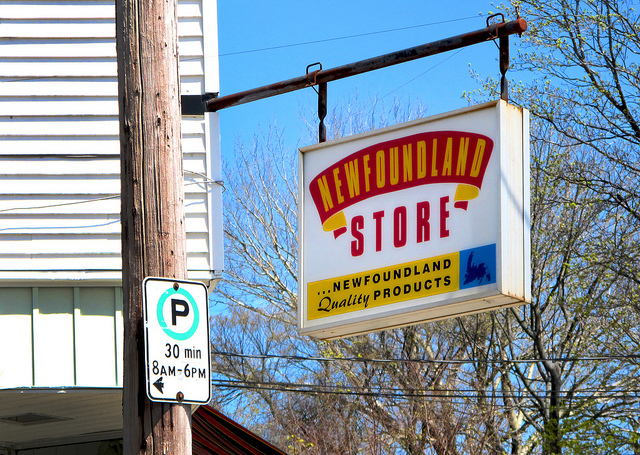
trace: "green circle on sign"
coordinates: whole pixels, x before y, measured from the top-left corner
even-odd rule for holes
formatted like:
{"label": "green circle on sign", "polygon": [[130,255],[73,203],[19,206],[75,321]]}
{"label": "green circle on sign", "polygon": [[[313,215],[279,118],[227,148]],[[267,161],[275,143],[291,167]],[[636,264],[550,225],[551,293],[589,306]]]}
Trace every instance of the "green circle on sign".
{"label": "green circle on sign", "polygon": [[[161,328],[167,335],[176,340],[183,341],[191,337],[196,332],[199,321],[199,311],[193,296],[185,290],[181,288],[175,290],[172,288],[168,288],[162,295],[159,300],[157,310],[157,317]],[[194,313],[194,320],[192,325],[186,332],[182,333],[175,332],[169,328],[168,328],[163,315],[163,311],[164,305],[168,298],[176,294],[178,294],[185,298],[192,306]]]}

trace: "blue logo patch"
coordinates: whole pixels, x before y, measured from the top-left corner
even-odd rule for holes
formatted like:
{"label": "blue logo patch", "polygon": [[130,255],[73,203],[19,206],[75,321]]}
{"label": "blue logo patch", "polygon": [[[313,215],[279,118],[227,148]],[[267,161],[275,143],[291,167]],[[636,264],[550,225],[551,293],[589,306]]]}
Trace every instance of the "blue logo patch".
{"label": "blue logo patch", "polygon": [[496,282],[496,244],[489,245],[460,251],[460,268],[459,285],[460,289],[471,288]]}

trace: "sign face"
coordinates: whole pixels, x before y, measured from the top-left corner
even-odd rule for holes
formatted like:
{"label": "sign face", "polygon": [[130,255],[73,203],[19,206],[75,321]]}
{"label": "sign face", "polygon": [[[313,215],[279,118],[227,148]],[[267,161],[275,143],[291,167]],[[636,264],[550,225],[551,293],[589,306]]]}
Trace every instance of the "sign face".
{"label": "sign face", "polygon": [[529,179],[528,112],[498,101],[343,139],[300,149],[300,225],[299,328],[301,333],[330,339],[522,303],[530,300],[529,227]]}
{"label": "sign face", "polygon": [[210,347],[208,305],[208,293],[205,285],[198,282],[149,277],[144,280],[144,305],[147,396],[153,401],[200,404],[209,402],[211,397]]}

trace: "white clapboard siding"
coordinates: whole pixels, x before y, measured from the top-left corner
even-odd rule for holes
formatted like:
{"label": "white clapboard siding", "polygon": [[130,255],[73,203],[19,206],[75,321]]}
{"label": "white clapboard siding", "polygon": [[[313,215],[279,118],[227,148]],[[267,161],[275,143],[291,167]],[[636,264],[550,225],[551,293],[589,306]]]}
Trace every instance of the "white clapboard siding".
{"label": "white clapboard siding", "polygon": [[[115,19],[115,9],[113,0],[92,0],[88,1],[68,0],[58,0],[54,1],[48,0],[3,0],[2,17],[8,22],[12,19],[30,19],[35,20],[58,19],[65,21],[71,21],[75,19]],[[178,17],[198,18],[202,17],[202,5],[200,0],[179,0],[178,5]]]}
{"label": "white clapboard siding", "polygon": [[[89,233],[94,235],[113,234],[118,234],[121,230],[119,214],[111,216],[100,216],[92,214],[85,215],[47,216],[4,215],[1,219],[0,235],[9,234],[50,235],[59,233],[68,235],[73,233],[78,235]],[[208,233],[206,214],[192,214],[185,214],[187,233]],[[0,245],[0,252],[4,249],[4,245]],[[97,250],[94,254],[99,254],[101,250]]]}
{"label": "white clapboard siding", "polygon": [[184,37],[179,40],[178,49],[179,53],[182,58],[191,57],[199,57],[203,56],[203,45],[202,40],[198,37]]}
{"label": "white clapboard siding", "polygon": [[[33,58],[27,59],[5,59],[0,66],[0,78],[4,78],[4,83],[10,82],[11,79],[40,78],[54,79],[67,78],[110,77],[117,73],[117,62],[115,57],[70,62],[62,65],[56,60],[47,61]],[[191,56],[179,59],[179,73],[184,76],[204,76],[204,56]]]}
{"label": "white clapboard siding", "polygon": [[25,198],[19,195],[12,194],[10,195],[3,195],[0,199],[0,213],[5,214],[11,214],[23,216],[36,215],[50,215],[54,208],[57,215],[65,215],[69,214],[76,215],[86,213],[90,210],[93,214],[120,214],[121,207],[119,194],[104,196],[97,196],[91,197],[87,195],[80,196],[76,195],[63,196],[50,194],[44,195],[35,195],[29,198]]}
{"label": "white clapboard siding", "polygon": [[0,99],[0,104],[3,110],[1,116],[4,122],[8,121],[7,117],[28,117],[30,118],[48,116],[64,117],[73,116],[108,116],[112,117],[118,115],[118,103],[116,98],[104,97],[68,97],[64,98],[60,97],[15,97],[5,96]]}
{"label": "white clapboard siding", "polygon": [[[115,77],[87,78],[64,78],[40,77],[27,80],[20,78],[10,78],[4,81],[0,80],[0,97],[31,97],[35,96],[56,97],[76,97],[80,96],[105,97],[112,97],[117,99],[117,81]],[[181,79],[180,89],[182,94],[197,94],[203,87],[203,83],[198,76],[186,76]]]}
{"label": "white clapboard siding", "polygon": [[198,95],[204,92],[204,82],[201,77],[193,76],[183,76],[181,79],[180,90],[182,95]]}
{"label": "white clapboard siding", "polygon": [[[0,28],[0,38],[12,38],[17,39],[22,38],[45,39],[78,38],[88,39],[95,38],[115,38],[115,24],[112,18],[105,19],[98,18],[70,20],[66,22],[48,23],[46,27],[39,27],[34,18],[15,20],[3,24]],[[202,17],[180,17],[178,23],[178,33],[180,37],[199,37],[203,35]]]}
{"label": "white clapboard siding", "polygon": [[179,18],[178,25],[178,35],[183,38],[190,37],[203,37],[203,21],[201,17],[190,17],[188,18]]}
{"label": "white clapboard siding", "polygon": [[181,58],[179,61],[179,72],[183,77],[190,76],[195,76],[202,77],[204,74],[204,56],[194,56],[187,58]]}
{"label": "white clapboard siding", "polygon": [[[9,136],[0,138],[0,142],[2,146],[2,155],[17,155],[32,156],[41,155],[45,150],[48,155],[58,156],[63,155],[119,155],[119,136],[98,136],[90,137],[86,136],[62,137],[35,136],[23,137]],[[184,150],[193,150],[204,149],[205,138],[200,136],[188,136],[183,133],[182,146]]]}
{"label": "white clapboard siding", "polygon": [[[66,235],[59,233],[54,235],[39,235],[35,236],[25,235],[7,236],[6,241],[0,249],[0,254],[5,256],[14,255],[59,255],[70,254],[68,252],[89,254],[99,250],[104,254],[112,254],[119,255],[121,250],[119,233],[107,234],[100,236],[86,234],[82,235]],[[207,251],[206,237],[202,234],[190,233],[187,239],[187,251],[197,253],[201,251]]]}
{"label": "white clapboard siding", "polygon": [[88,39],[95,38],[111,38],[115,37],[115,24],[113,19],[109,18],[99,18],[68,20],[67,22],[49,22],[46,27],[39,27],[38,19],[30,18],[28,19],[15,19],[10,22],[4,23],[0,29],[0,38],[31,38],[35,39],[78,38]]}
{"label": "white clapboard siding", "polygon": [[[70,258],[61,257],[57,254],[53,255],[48,255],[42,254],[28,260],[22,256],[13,258],[7,255],[3,261],[12,259],[13,266],[12,271],[30,271],[34,265],[31,261],[35,261],[39,266],[46,267],[46,270],[53,271],[60,270],[58,271],[76,270],[77,268],[71,268],[69,262]],[[117,271],[121,269],[121,260],[119,254],[115,254],[99,253],[92,256],[92,269],[102,271]],[[187,266],[189,270],[210,272],[209,267],[209,261],[206,253],[191,253],[187,258]]]}
{"label": "white clapboard siding", "polygon": [[61,65],[57,60],[46,61],[43,59],[31,58],[27,59],[23,58],[10,58],[5,59],[0,66],[0,77],[5,79],[3,83],[10,82],[11,79],[64,78],[71,77],[76,78],[101,76],[99,77],[110,77],[114,74],[117,74],[117,62],[115,57],[110,58],[94,59],[82,61],[78,60]]}
{"label": "white clapboard siding", "polygon": [[[105,196],[73,195],[66,196],[49,194],[45,195],[35,195],[27,199],[19,195],[11,194],[0,198],[0,213],[24,216],[35,215],[50,215],[54,207],[57,215],[78,215],[90,212],[94,214],[108,215],[118,215],[121,209],[119,194]],[[186,214],[199,213],[207,213],[207,206],[206,193],[202,191],[198,193],[185,193],[185,210]]]}
{"label": "white clapboard siding", "polygon": [[[111,175],[115,178],[119,178],[120,168],[120,164],[118,159],[109,158],[103,159],[97,158],[71,157],[67,157],[59,159],[48,157],[43,157],[37,160],[30,161],[28,166],[25,166],[24,160],[18,159],[20,157],[12,157],[0,156],[0,177],[4,178],[14,176],[24,176],[28,175],[37,176],[62,176],[69,175],[73,176],[90,174],[103,175]],[[78,161],[81,161],[82,166],[78,166]]]}
{"label": "white clapboard siding", "polygon": [[[0,138],[12,136],[28,136],[32,135],[39,136],[95,136],[99,135],[118,136],[119,132],[118,116],[74,116],[73,121],[66,120],[59,117],[13,117],[0,116]],[[192,118],[183,120],[181,127],[183,135],[204,135],[204,127],[202,119],[197,120]]]}
{"label": "white clapboard siding", "polygon": [[22,20],[33,20],[33,23],[41,26],[46,20],[57,19],[63,21],[72,21],[76,19],[106,19],[113,20],[115,16],[114,2],[108,0],[100,1],[93,0],[85,2],[81,5],[76,1],[52,1],[42,0],[38,1],[4,0],[3,3],[2,14],[4,18],[8,23],[11,19]]}
{"label": "white clapboard siding", "polygon": [[[63,287],[65,281],[114,284],[120,279],[120,158],[114,0],[1,0],[0,5],[0,284],[50,283]],[[189,278],[210,282],[218,277],[221,269],[221,250],[214,260],[214,249],[221,249],[221,194],[218,145],[217,114],[183,118],[181,126],[184,165],[185,205]],[[205,94],[205,85],[213,92],[218,92],[217,51],[215,0],[178,0],[178,45],[181,94]],[[70,351],[69,339],[64,339],[56,347],[64,351],[60,376],[48,383],[38,370],[28,373],[38,385],[70,384],[73,359],[88,353]],[[76,333],[89,334],[92,326],[104,323],[99,317],[86,325],[77,321],[72,307],[58,314],[57,323]],[[28,316],[35,331],[41,321],[54,322],[45,311],[36,318],[34,309]],[[75,370],[76,385],[88,384]],[[34,332],[32,338],[37,346],[44,338]],[[3,309],[0,301],[0,324],[4,323]],[[69,287],[66,292],[79,293]],[[202,17],[206,9],[210,17]],[[69,305],[68,295],[62,299]]]}
{"label": "white clapboard siding", "polygon": [[4,58],[24,58],[47,59],[78,58],[93,58],[116,57],[116,47],[115,42],[112,38],[96,39],[81,38],[83,39],[3,39],[3,45],[0,49],[0,55]]}
{"label": "white clapboard siding", "polygon": [[72,96],[89,96],[112,97],[117,99],[117,83],[116,76],[111,77],[87,78],[42,78],[24,79],[20,78],[0,81],[0,96],[5,97],[28,97],[53,96],[57,97]]}
{"label": "white clapboard siding", "polygon": [[[3,155],[32,156],[36,156],[46,152],[49,155],[81,155],[89,153],[92,155],[119,155],[119,140],[118,136],[112,136],[102,135],[94,137],[84,136],[77,136],[72,138],[56,137],[48,137],[32,135],[28,137],[18,137],[14,136],[0,137],[0,141]],[[199,137],[197,142],[201,142]]]}

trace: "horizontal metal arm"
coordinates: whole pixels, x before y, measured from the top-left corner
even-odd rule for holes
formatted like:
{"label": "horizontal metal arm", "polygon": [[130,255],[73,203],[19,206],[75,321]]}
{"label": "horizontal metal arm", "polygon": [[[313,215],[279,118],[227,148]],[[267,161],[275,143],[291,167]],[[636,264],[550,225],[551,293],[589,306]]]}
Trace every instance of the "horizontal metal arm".
{"label": "horizontal metal arm", "polygon": [[315,71],[306,75],[246,91],[224,96],[206,101],[206,111],[211,112],[297,90],[315,85],[321,84],[410,61],[479,43],[493,40],[510,35],[523,33],[528,28],[525,19],[519,18],[513,21],[496,23],[482,29],[411,48],[356,62],[331,69]]}

